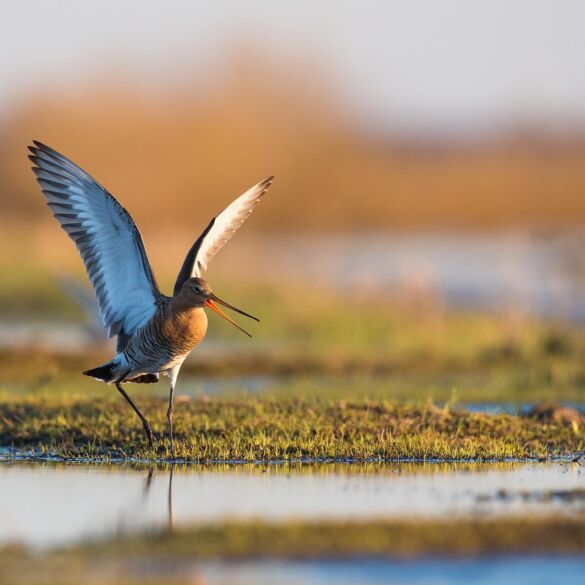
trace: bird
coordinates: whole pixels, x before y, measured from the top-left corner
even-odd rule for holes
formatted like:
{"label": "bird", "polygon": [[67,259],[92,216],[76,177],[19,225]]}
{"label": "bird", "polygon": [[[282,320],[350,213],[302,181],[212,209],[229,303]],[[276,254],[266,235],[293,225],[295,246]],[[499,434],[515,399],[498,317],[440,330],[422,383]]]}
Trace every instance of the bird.
{"label": "bird", "polygon": [[116,337],[116,355],[106,363],[83,372],[87,376],[115,386],[139,418],[150,447],[154,447],[154,436],[149,422],[124,388],[125,383],[157,383],[161,375],[169,376],[169,394],[167,416],[171,459],[175,458],[173,431],[173,400],[175,387],[181,366],[188,355],[204,339],[208,324],[205,308],[212,310],[247,335],[252,336],[221,309],[219,305],[256,321],[260,320],[219,298],[202,276],[208,264],[250,215],[274,180],[272,176],[258,183],[237,198],[211,221],[190,248],[178,273],[172,295],[167,296],[160,291],[148,259],[141,235],[129,212],[97,181],[68,158],[35,139],[29,149],[32,168],[49,208],[63,229],[74,242],[80,254],[96,297],[102,323],[110,337]]}

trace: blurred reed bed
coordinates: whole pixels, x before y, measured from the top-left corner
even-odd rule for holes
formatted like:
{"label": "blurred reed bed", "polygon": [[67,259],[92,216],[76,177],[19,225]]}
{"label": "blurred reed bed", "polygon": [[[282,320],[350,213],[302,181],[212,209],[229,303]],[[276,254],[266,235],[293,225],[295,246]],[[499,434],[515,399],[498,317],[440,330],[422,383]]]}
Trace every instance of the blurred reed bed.
{"label": "blurred reed bed", "polygon": [[[248,55],[202,79],[187,76],[155,91],[136,82],[132,74],[109,73],[69,86],[51,86],[21,100],[2,118],[0,136],[0,209],[4,223],[24,223],[28,232],[50,221],[25,160],[25,147],[34,138],[44,141],[72,157],[120,198],[148,233],[187,230],[195,232],[232,197],[268,174],[277,175],[275,188],[254,221],[254,229],[268,231],[457,228],[473,229],[507,225],[581,224],[585,218],[585,139],[577,131],[574,136],[550,136],[520,125],[508,135],[482,142],[414,141],[363,131],[346,111],[333,85],[313,66],[276,65]],[[60,246],[63,239],[55,236],[54,245]]]}

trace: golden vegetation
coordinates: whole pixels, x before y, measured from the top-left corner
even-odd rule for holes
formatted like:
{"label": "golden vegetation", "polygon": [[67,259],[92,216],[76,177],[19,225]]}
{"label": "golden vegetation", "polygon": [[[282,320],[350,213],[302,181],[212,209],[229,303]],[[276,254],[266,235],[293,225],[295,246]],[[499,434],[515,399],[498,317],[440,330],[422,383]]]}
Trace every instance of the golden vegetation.
{"label": "golden vegetation", "polygon": [[418,145],[371,137],[350,122],[333,89],[320,81],[316,71],[277,69],[262,62],[243,60],[222,76],[168,86],[158,93],[132,83],[132,79],[105,77],[84,85],[33,95],[13,110],[0,127],[0,209],[4,217],[45,222],[49,217],[25,160],[25,147],[35,137],[66,153],[95,176],[126,204],[141,225],[154,232],[172,224],[175,229],[197,230],[233,196],[269,174],[278,176],[273,195],[255,219],[255,228],[267,230],[461,227],[472,228],[520,223],[531,224],[571,223],[585,220],[585,143],[579,140],[549,141],[524,133],[493,143],[466,147],[446,144]]}
{"label": "golden vegetation", "polygon": [[[542,420],[502,414],[487,415],[456,409],[440,408],[429,402],[423,405],[403,404],[380,400],[330,400],[319,398],[272,398],[244,396],[236,399],[205,399],[183,402],[175,418],[175,454],[181,460],[191,462],[331,460],[477,460],[544,459],[560,456],[580,456],[585,450],[582,426],[564,421]],[[141,427],[135,415],[121,399],[110,392],[108,398],[86,398],[75,395],[57,397],[37,396],[10,398],[0,401],[0,444],[33,451],[41,457],[56,457],[63,460],[169,460],[170,454],[165,413],[165,400],[141,398],[139,402],[149,419],[157,439],[153,450],[146,446]]]}
{"label": "golden vegetation", "polygon": [[[581,515],[573,518],[529,517],[508,517],[488,521],[479,519],[400,520],[384,519],[369,521],[291,521],[275,524],[260,521],[242,522],[231,521],[216,525],[199,525],[172,532],[164,530],[133,536],[120,536],[109,540],[87,543],[55,551],[35,554],[15,545],[0,549],[0,580],[16,585],[62,583],[100,585],[114,582],[121,585],[197,584],[206,582],[204,561],[209,560],[286,560],[303,561],[352,559],[357,562],[425,558],[476,558],[485,555],[547,555],[564,557],[582,555],[585,550],[585,524]],[[368,573],[366,563],[362,572]]]}

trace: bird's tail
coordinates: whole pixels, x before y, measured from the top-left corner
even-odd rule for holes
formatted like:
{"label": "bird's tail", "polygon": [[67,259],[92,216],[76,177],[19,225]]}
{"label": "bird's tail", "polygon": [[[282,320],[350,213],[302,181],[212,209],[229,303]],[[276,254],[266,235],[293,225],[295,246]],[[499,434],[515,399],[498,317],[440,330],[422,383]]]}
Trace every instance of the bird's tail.
{"label": "bird's tail", "polygon": [[112,361],[105,364],[97,367],[83,372],[83,376],[84,375],[91,377],[97,380],[103,381],[107,383],[110,383],[116,380],[115,371],[117,369],[117,365]]}
{"label": "bird's tail", "polygon": [[111,383],[125,379],[128,373],[132,370],[123,354],[119,354],[107,363],[92,369],[83,372],[83,374],[103,382]]}
{"label": "bird's tail", "polygon": [[120,354],[109,362],[97,367],[83,372],[84,375],[91,377],[97,380],[105,382],[109,384],[119,381],[123,381],[135,383],[157,383],[159,380],[159,374],[155,373],[146,373],[135,375],[129,378],[129,374],[132,376],[130,367],[123,354]]}

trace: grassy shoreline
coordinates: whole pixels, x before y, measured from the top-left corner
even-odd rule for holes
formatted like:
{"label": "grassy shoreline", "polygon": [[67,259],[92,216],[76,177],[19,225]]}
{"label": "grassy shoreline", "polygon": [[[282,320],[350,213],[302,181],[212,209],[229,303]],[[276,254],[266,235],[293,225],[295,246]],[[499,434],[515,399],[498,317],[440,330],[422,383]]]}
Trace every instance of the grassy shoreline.
{"label": "grassy shoreline", "polygon": [[[520,417],[506,414],[488,415],[437,406],[430,402],[419,404],[402,404],[389,401],[359,400],[333,400],[302,398],[287,399],[247,396],[237,399],[202,399],[185,401],[177,405],[175,422],[176,458],[190,462],[231,461],[288,461],[308,459],[390,460],[395,459],[470,460],[542,459],[581,454],[585,451],[585,431],[580,423]],[[119,459],[158,460],[170,457],[166,435],[165,400],[141,397],[140,404],[150,421],[158,440],[155,449],[149,449],[144,442],[141,427],[133,412],[116,396],[105,398],[31,396],[0,401],[0,445],[33,449],[65,459]]]}

